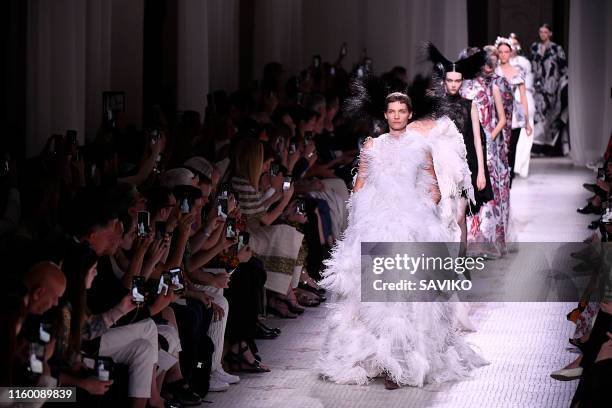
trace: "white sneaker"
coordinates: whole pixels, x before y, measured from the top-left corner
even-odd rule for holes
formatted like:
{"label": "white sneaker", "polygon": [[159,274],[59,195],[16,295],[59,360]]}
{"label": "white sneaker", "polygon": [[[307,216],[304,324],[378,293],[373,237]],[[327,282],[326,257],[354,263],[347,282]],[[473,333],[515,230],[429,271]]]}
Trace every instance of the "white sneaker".
{"label": "white sneaker", "polygon": [[230,384],[235,384],[239,382],[240,381],[240,377],[233,375],[230,374],[226,372],[221,367],[211,372],[211,377],[214,377],[219,380]]}
{"label": "white sneaker", "polygon": [[569,381],[577,379],[581,377],[583,370],[581,366],[576,368],[566,369],[562,369],[555,371],[550,374],[553,379],[561,381]]}
{"label": "white sneaker", "polygon": [[209,391],[212,392],[220,392],[227,391],[230,387],[229,383],[222,381],[216,377],[212,375],[211,374],[210,380],[210,384]]}

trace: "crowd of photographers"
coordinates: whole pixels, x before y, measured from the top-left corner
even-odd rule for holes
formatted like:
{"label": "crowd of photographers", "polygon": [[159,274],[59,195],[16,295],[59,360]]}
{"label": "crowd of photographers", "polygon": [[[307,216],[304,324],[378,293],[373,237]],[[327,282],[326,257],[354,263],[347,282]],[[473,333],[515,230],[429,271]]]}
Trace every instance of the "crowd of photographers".
{"label": "crowd of photographers", "polygon": [[576,324],[575,334],[569,340],[578,356],[569,365],[552,373],[552,377],[560,381],[580,380],[571,407],[592,407],[607,406],[612,398],[610,391],[610,380],[612,376],[612,299],[610,273],[612,266],[612,247],[610,246],[612,234],[612,207],[609,203],[612,189],[612,136],[602,160],[596,167],[597,175],[595,182],[582,185],[592,194],[585,206],[576,210],[580,213],[599,216],[589,224],[589,228],[598,231],[585,240],[585,248],[570,255],[581,262],[573,268],[575,272],[588,278],[589,283],[578,306],[568,314],[568,319]]}
{"label": "crowd of photographers", "polygon": [[[368,134],[368,123],[344,120],[340,107],[348,89],[349,77],[371,71],[371,61],[366,57],[348,73],[341,65],[347,50],[344,45],[335,64],[323,63],[318,56],[298,75],[289,77],[280,63],[266,64],[260,84],[228,94],[221,91],[209,95],[204,119],[195,111],[184,111],[172,119],[158,106],[151,108],[142,131],[125,123],[123,111],[109,110],[98,133],[86,144],[76,131],[51,136],[39,156],[16,161],[8,154],[3,157],[0,233],[4,274],[1,300],[1,385],[76,387],[77,401],[104,406],[115,403],[137,407],[198,405],[209,391],[225,391],[240,378],[230,373],[271,371],[257,351],[256,339],[275,339],[281,331],[265,324],[266,313],[292,319],[325,301],[325,291],[316,285],[323,261],[346,226],[346,206],[359,144]],[[388,75],[406,76],[400,67]]]}

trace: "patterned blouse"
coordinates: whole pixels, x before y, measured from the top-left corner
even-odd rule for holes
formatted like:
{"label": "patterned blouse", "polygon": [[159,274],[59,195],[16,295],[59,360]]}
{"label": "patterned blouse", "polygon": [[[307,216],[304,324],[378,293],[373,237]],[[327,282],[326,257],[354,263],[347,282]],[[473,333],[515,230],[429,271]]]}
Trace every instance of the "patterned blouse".
{"label": "patterned blouse", "polygon": [[[513,108],[511,125],[513,129],[522,128],[526,126],[526,117],[523,105],[520,103],[520,99],[514,98],[513,104]],[[514,96],[520,84],[525,84],[525,73],[521,69],[517,68],[518,73],[509,79],[504,77],[502,69],[498,66],[496,69],[496,74],[503,78],[507,80],[510,86],[511,91]]]}

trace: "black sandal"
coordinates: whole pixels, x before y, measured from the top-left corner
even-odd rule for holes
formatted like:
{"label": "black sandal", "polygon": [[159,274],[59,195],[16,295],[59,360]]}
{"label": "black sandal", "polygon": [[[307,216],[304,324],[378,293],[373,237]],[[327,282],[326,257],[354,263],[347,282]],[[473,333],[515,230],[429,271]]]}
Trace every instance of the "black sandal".
{"label": "black sandal", "polygon": [[247,361],[243,354],[245,351],[249,350],[248,346],[239,349],[239,353],[236,353],[229,351],[223,359],[229,364],[230,371],[237,372],[260,373],[270,372],[271,370],[267,368],[262,367],[260,362],[256,358],[253,363]]}

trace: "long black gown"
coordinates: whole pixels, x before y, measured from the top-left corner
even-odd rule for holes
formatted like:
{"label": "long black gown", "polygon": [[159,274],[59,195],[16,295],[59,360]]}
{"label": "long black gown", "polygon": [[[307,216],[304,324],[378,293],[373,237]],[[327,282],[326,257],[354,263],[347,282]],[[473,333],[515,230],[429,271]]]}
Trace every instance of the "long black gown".
{"label": "long black gown", "polygon": [[[486,185],[484,189],[479,191],[477,187],[478,162],[474,143],[471,116],[471,109],[472,101],[457,94],[458,95],[447,95],[447,115],[455,124],[458,130],[463,136],[466,149],[468,166],[471,172],[471,178],[476,204],[471,206],[471,212],[476,214],[482,204],[493,199],[493,192],[488,169],[485,162],[484,170],[485,172]],[[484,131],[481,124],[480,134],[484,160],[486,160],[486,139]]]}

